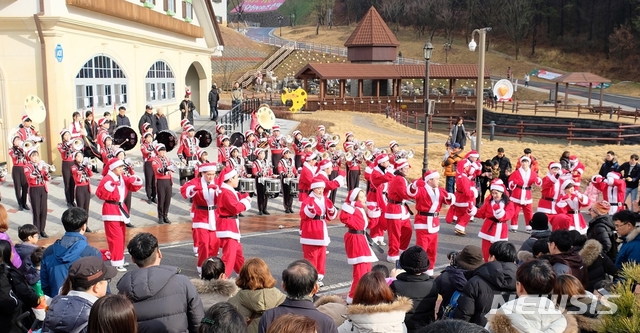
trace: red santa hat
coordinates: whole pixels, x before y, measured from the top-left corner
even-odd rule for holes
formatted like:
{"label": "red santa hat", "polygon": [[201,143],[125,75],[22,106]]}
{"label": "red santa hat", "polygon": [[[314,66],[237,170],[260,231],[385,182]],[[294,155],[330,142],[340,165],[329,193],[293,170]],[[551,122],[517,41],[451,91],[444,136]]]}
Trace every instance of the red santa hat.
{"label": "red santa hat", "polygon": [[121,148],[119,148],[114,151],[114,155],[113,156],[117,157],[119,153],[125,153],[125,157],[126,155],[125,150]]}
{"label": "red santa hat", "polygon": [[186,132],[195,131],[195,130],[194,126],[190,125],[186,125],[184,128],[185,133]]}
{"label": "red santa hat", "polygon": [[145,122],[142,127],[143,132],[147,132],[150,127],[151,129],[151,125],[150,124]]}
{"label": "red santa hat", "polygon": [[215,131],[218,132],[221,130],[219,129],[225,128],[224,125],[220,124],[217,124],[215,127]]}
{"label": "red santa hat", "polygon": [[525,161],[529,161],[527,162],[531,163],[531,158],[527,156],[523,156],[520,158],[520,162]]}
{"label": "red santa hat", "polygon": [[114,157],[108,161],[108,167],[110,171],[112,171],[118,167],[123,166],[124,166],[124,161]]}
{"label": "red santa hat", "polygon": [[37,148],[35,147],[33,148],[32,148],[26,151],[26,156],[31,157],[32,154],[38,152]]}
{"label": "red santa hat", "polygon": [[563,181],[561,185],[561,190],[565,190],[567,186],[572,185],[574,185],[575,187],[576,183],[575,183],[572,178],[568,178]]}
{"label": "red santa hat", "polygon": [[314,177],[316,178],[313,178],[310,188],[312,190],[316,188],[325,188],[326,186],[323,179],[319,177]]}
{"label": "red santa hat", "polygon": [[506,189],[502,180],[500,179],[496,179],[492,181],[490,186],[490,190],[496,190],[501,192],[504,193],[506,192]]}
{"label": "red santa hat", "polygon": [[180,126],[184,128],[187,124],[190,124],[190,121],[189,120],[185,118],[186,119],[181,120],[180,125]]}
{"label": "red santa hat", "polygon": [[308,162],[313,160],[317,158],[318,155],[314,152],[310,152],[312,153],[307,154],[305,158],[305,162],[306,161]]}
{"label": "red santa hat", "polygon": [[222,142],[226,140],[230,140],[230,138],[226,135],[224,135],[222,136],[220,141]]}
{"label": "red santa hat", "polygon": [[574,155],[571,155],[570,158],[570,162],[575,163],[579,162],[578,161],[578,157]]}
{"label": "red santa hat", "polygon": [[356,201],[358,195],[362,190],[361,188],[357,187],[348,192],[347,201],[350,205],[354,205]]}
{"label": "red santa hat", "polygon": [[617,172],[613,171],[608,173],[607,174],[607,178],[620,179],[621,179],[621,174]]}
{"label": "red santa hat", "polygon": [[397,145],[399,144],[394,140],[392,140],[391,142],[390,140],[389,147],[392,148]]}
{"label": "red santa hat", "polygon": [[397,170],[401,169],[405,167],[410,167],[408,160],[404,159],[399,159],[395,161],[395,169]]}
{"label": "red santa hat", "polygon": [[345,142],[345,148],[352,148],[356,145],[352,142]]}
{"label": "red santa hat", "polygon": [[431,179],[433,179],[441,176],[440,175],[437,170],[427,170],[424,175],[423,178],[425,182]]}
{"label": "red santa hat", "polygon": [[63,129],[60,131],[60,135],[61,137],[64,136],[65,133],[69,133],[71,132],[67,129]]}
{"label": "red santa hat", "polygon": [[365,142],[365,146],[370,146],[374,145],[374,141],[372,140],[368,140],[366,141]]}
{"label": "red santa hat", "polygon": [[292,132],[292,136],[294,137],[299,134],[303,134],[300,132],[302,131],[296,130]]}
{"label": "red santa hat", "polygon": [[217,165],[215,162],[211,162],[209,163],[205,163],[201,165],[197,168],[200,173],[204,173],[212,171],[217,171]]}
{"label": "red santa hat", "polygon": [[318,125],[317,130],[319,131],[323,130],[321,131],[325,131],[325,126],[323,125]]}
{"label": "red santa hat", "polygon": [[284,148],[282,152],[282,155],[285,155],[287,153],[291,153],[291,150],[288,148]]}
{"label": "red santa hat", "polygon": [[307,140],[303,140],[303,148],[312,147],[311,143]]}
{"label": "red santa hat", "polygon": [[548,166],[548,170],[550,170],[554,168],[556,168],[560,169],[562,167],[560,163],[556,162],[552,162],[554,161],[550,162]]}
{"label": "red santa hat", "polygon": [[254,151],[254,155],[257,156],[261,153],[265,152],[265,149],[261,148],[256,148]]}
{"label": "red santa hat", "polygon": [[337,145],[338,141],[330,141],[327,143],[327,147],[333,147],[331,146],[335,147]]}
{"label": "red santa hat", "polygon": [[233,151],[239,151],[239,147],[235,146],[231,146],[229,152],[229,154],[233,153]]}
{"label": "red santa hat", "polygon": [[219,176],[219,180],[220,184],[227,181],[232,178],[238,174],[235,168],[228,167],[224,169],[221,172]]}
{"label": "red santa hat", "polygon": [[273,125],[271,129],[273,133],[273,131],[280,131],[280,126],[278,125]]}
{"label": "red santa hat", "polygon": [[154,147],[157,153],[158,152],[162,150],[165,150],[166,152],[166,146],[164,144],[160,143],[156,143],[155,147]]}
{"label": "red santa hat", "polygon": [[143,135],[143,139],[147,137],[147,136],[151,136],[153,139],[153,133],[149,132],[147,132]]}
{"label": "red santa hat", "polygon": [[323,169],[332,167],[332,162],[329,160],[322,160],[318,165],[318,170],[323,170]]}
{"label": "red santa hat", "polygon": [[203,154],[207,153],[208,154],[205,150],[201,149],[199,150],[198,150],[196,154],[197,154],[197,158],[200,159],[201,159]]}
{"label": "red santa hat", "polygon": [[107,118],[103,118],[105,117],[101,118],[100,118],[97,123],[98,123],[98,126],[102,126],[107,120]]}
{"label": "red santa hat", "polygon": [[113,139],[110,135],[106,135],[103,139],[103,144],[106,144],[107,139],[109,139],[113,140]]}
{"label": "red santa hat", "polygon": [[23,122],[27,121],[31,121],[30,117],[28,115],[24,115],[21,117],[21,121]]}
{"label": "red santa hat", "polygon": [[244,133],[245,138],[247,138],[252,135],[254,135],[254,132],[252,130],[249,130],[245,131],[245,135]]}
{"label": "red santa hat", "polygon": [[465,156],[466,159],[471,158],[469,157],[479,158],[479,154],[476,150],[472,150],[468,152]]}
{"label": "red santa hat", "polygon": [[347,132],[345,135],[345,139],[349,138],[347,137],[353,136],[353,132]]}

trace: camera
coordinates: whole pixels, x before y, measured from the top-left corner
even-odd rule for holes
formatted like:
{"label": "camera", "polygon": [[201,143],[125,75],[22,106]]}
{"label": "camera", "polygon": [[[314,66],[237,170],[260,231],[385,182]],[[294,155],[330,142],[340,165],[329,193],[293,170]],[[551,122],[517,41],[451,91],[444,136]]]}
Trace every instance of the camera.
{"label": "camera", "polygon": [[450,262],[450,266],[457,266],[457,262],[456,260],[458,254],[460,254],[456,251],[453,251],[447,254],[447,258],[448,258]]}

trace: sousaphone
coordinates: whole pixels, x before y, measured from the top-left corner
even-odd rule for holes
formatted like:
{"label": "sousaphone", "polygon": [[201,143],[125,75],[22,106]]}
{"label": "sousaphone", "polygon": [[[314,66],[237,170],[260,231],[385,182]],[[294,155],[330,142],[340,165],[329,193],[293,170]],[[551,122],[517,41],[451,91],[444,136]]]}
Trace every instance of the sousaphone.
{"label": "sousaphone", "polygon": [[163,130],[156,134],[155,140],[160,143],[164,144],[167,152],[171,151],[176,147],[178,142],[178,138],[174,132],[170,130]]}
{"label": "sousaphone", "polygon": [[271,130],[271,129],[275,123],[276,118],[274,113],[273,112],[267,104],[261,104],[256,113],[257,118],[258,120],[258,124],[266,130]]}
{"label": "sousaphone", "polygon": [[46,119],[46,115],[47,111],[43,101],[39,97],[32,95],[26,97],[24,104],[24,111],[29,117],[33,123],[41,124]]}
{"label": "sousaphone", "polygon": [[211,132],[209,130],[205,129],[201,129],[197,131],[196,130],[195,136],[199,141],[199,147],[202,148],[206,148],[210,146],[213,141],[213,136]]}
{"label": "sousaphone", "polygon": [[138,136],[135,130],[131,126],[122,125],[117,128],[114,133],[113,138],[113,143],[120,146],[123,150],[128,151],[134,148],[138,141]]}

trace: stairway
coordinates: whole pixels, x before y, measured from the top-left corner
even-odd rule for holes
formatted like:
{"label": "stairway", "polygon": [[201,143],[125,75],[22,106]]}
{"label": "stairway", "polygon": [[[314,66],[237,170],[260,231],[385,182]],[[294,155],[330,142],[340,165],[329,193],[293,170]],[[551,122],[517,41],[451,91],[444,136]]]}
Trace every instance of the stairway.
{"label": "stairway", "polygon": [[255,73],[259,71],[265,75],[267,71],[271,71],[284,61],[294,50],[294,49],[290,47],[282,46],[273,54],[262,63],[258,68],[254,70],[250,70],[244,73],[238,80],[242,88],[248,87],[255,79]]}

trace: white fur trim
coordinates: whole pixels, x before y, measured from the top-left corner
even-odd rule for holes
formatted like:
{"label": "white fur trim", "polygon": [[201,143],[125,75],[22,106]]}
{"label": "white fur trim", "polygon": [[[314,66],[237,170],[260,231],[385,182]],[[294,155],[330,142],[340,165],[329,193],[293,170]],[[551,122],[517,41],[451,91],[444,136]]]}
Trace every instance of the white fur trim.
{"label": "white fur trim", "polygon": [[336,207],[331,207],[329,210],[328,208],[326,220],[328,221],[333,219],[337,217],[337,209],[334,208]]}
{"label": "white fur trim", "polygon": [[312,213],[309,209],[309,207],[313,207],[314,206],[306,205],[303,210],[306,216],[310,218],[312,218],[316,216],[315,211],[313,212]]}
{"label": "white fur trim", "polygon": [[469,213],[472,218],[476,215],[477,211],[477,208],[473,205],[472,205]]}
{"label": "white fur trim", "polygon": [[315,182],[311,184],[310,189],[312,190],[316,188],[325,188],[325,183],[323,182]]}
{"label": "white fur trim", "polygon": [[216,166],[212,165],[208,165],[206,166],[202,166],[198,168],[198,171],[201,173],[205,173],[211,171],[217,171],[217,170]]}
{"label": "white fur trim", "polygon": [[574,184],[573,179],[568,179],[564,181],[561,185],[561,190],[565,190],[567,186],[571,184],[575,185],[575,182]]}
{"label": "white fur trim", "polygon": [[493,184],[490,186],[490,190],[496,190],[504,193],[504,189],[505,190],[503,186],[498,184]]}
{"label": "white fur trim", "polygon": [[338,182],[340,187],[344,186],[345,180],[344,176],[340,175],[338,176],[334,179],[334,180]]}
{"label": "white fur trim", "polygon": [[378,160],[378,164],[383,163],[389,161],[389,159],[388,155],[386,155],[382,157]]}
{"label": "white fur trim", "polygon": [[114,186],[112,181],[106,181],[104,184],[104,188],[109,192],[113,192],[115,190],[115,186]]}
{"label": "white fur trim", "polygon": [[245,206],[245,211],[251,209],[251,199],[250,197],[246,197],[239,201]]}
{"label": "white fur trim", "polygon": [[425,177],[424,178],[425,182],[431,179],[438,177],[440,177],[440,174],[436,171],[434,172],[433,172]]}
{"label": "white fur trim", "polygon": [[188,199],[189,198],[193,198],[197,193],[197,191],[195,191],[195,186],[192,185],[187,187],[185,193]]}
{"label": "white fur trim", "polygon": [[407,188],[407,194],[412,198],[416,196],[418,192],[418,189],[415,181],[408,185]]}
{"label": "white fur trim", "polygon": [[367,216],[370,218],[379,218],[381,215],[381,210],[379,209],[373,209],[375,210],[369,209],[367,212]]}
{"label": "white fur trim", "polygon": [[408,161],[404,161],[406,162],[403,162],[399,165],[397,167],[398,170],[403,168],[406,167],[410,166]]}
{"label": "white fur trim", "polygon": [[620,177],[617,173],[611,172],[610,171],[607,175],[607,179],[608,178],[620,179]]}
{"label": "white fur trim", "polygon": [[111,264],[113,267],[117,267],[125,265],[124,264],[124,257],[122,260],[118,260],[118,261],[111,260]]}
{"label": "white fur trim", "polygon": [[527,156],[522,156],[520,159],[521,162],[525,160],[529,161],[530,163],[531,161],[531,159]]}
{"label": "white fur trim", "polygon": [[345,204],[344,202],[341,208],[342,210],[343,211],[349,214],[353,214],[355,211],[354,207],[350,205],[345,202]]}
{"label": "white fur trim", "polygon": [[477,188],[473,187],[470,188],[470,189],[474,194],[474,198],[477,198],[478,196],[478,192]]}
{"label": "white fur trim", "polygon": [[137,175],[133,175],[132,177],[136,179],[135,180],[132,184],[134,186],[141,186],[143,185],[143,181],[141,177]]}
{"label": "white fur trim", "polygon": [[494,214],[495,218],[500,219],[501,219],[505,216],[505,212],[504,209],[501,208],[495,211],[494,210]]}
{"label": "white fur trim", "polygon": [[556,162],[553,163],[549,165],[549,170],[554,169],[552,168],[557,168],[561,169],[561,167],[562,167],[560,163]]}
{"label": "white fur trim", "polygon": [[351,193],[348,199],[349,199],[350,202],[354,202],[356,199],[359,193],[362,192],[362,189],[358,187],[359,188],[354,188],[351,192]]}
{"label": "white fur trim", "polygon": [[109,165],[109,170],[113,171],[116,168],[124,165],[124,161],[120,160],[117,160]]}

